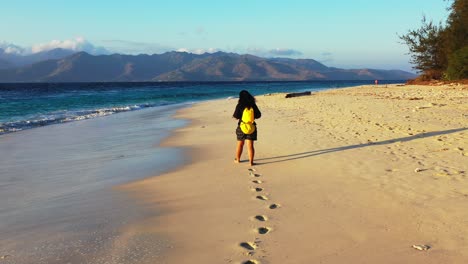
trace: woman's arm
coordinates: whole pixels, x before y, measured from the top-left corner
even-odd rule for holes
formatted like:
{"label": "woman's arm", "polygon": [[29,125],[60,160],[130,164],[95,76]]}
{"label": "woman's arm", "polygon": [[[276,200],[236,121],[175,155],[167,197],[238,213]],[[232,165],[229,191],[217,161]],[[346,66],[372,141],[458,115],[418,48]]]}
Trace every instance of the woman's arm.
{"label": "woman's arm", "polygon": [[235,110],[233,114],[233,118],[237,120],[241,119],[242,115],[242,113],[241,113],[239,104],[237,105],[236,106]]}
{"label": "woman's arm", "polygon": [[261,118],[261,113],[256,104],[255,104],[253,108],[254,108],[254,118],[257,119]]}

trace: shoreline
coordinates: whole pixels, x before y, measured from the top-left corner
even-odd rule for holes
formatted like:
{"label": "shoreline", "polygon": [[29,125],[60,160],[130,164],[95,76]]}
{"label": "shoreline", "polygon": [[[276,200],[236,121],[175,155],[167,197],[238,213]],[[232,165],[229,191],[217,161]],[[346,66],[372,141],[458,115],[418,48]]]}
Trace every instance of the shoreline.
{"label": "shoreline", "polygon": [[[361,263],[392,263],[401,261],[415,263],[459,263],[468,256],[461,250],[468,245],[464,238],[468,233],[462,222],[468,215],[459,210],[468,195],[466,185],[466,133],[467,125],[464,106],[467,96],[466,86],[423,87],[390,85],[376,88],[371,85],[322,91],[309,96],[283,99],[284,94],[256,96],[263,116],[259,121],[259,140],[256,144],[256,160],[259,164],[252,176],[245,163],[233,164],[235,122],[229,119],[237,100],[218,100],[199,103],[179,112],[176,117],[191,120],[188,126],[179,129],[163,142],[162,146],[184,147],[191,158],[189,163],[165,174],[124,185],[120,188],[150,207],[160,208],[164,214],[132,227],[139,232],[162,235],[170,239],[170,248],[164,258],[168,263],[193,263],[193,259],[208,263],[242,263],[250,259],[263,263],[307,263],[311,261],[323,261],[327,263],[340,263],[351,260]],[[418,252],[410,246],[415,244],[430,244],[431,248],[428,252]],[[287,126],[287,133],[278,131],[278,121]],[[280,208],[270,209],[271,204],[277,204]],[[263,182],[259,184],[252,182],[259,179]],[[258,221],[263,215],[267,221]]]}
{"label": "shoreline", "polygon": [[[170,93],[176,93],[176,98],[169,102],[158,99],[143,101],[120,100],[115,97],[106,98],[116,103],[110,105],[101,103],[89,105],[83,108],[77,106],[69,109],[64,105],[54,110],[50,109],[47,113],[42,113],[42,109],[38,105],[36,114],[30,113],[26,115],[24,107],[30,110],[28,104],[31,99],[22,84],[13,84],[5,91],[0,91],[0,107],[0,112],[9,113],[13,108],[16,112],[13,116],[11,113],[3,116],[0,113],[0,135],[7,134],[40,127],[102,117],[119,113],[132,111],[155,107],[171,106],[196,102],[217,98],[221,99],[233,95],[245,85],[249,85],[254,94],[260,94],[280,91],[308,89],[312,90],[352,86],[369,83],[369,81],[308,81],[306,82],[262,82],[244,83],[240,82],[226,83],[207,82],[209,83],[191,82],[183,84],[167,84],[155,83],[156,90],[148,89],[148,84],[142,85],[142,94],[138,96],[152,98],[165,97],[162,87],[178,88]],[[56,90],[52,89],[49,93],[39,94],[39,96],[50,95],[61,95],[64,99],[73,97],[77,100],[81,95],[70,94],[66,91],[75,86],[83,88],[98,97],[103,95],[92,88],[94,83],[85,83],[65,84],[53,84],[64,90]],[[10,105],[9,92],[16,89],[20,92],[20,98],[14,97],[12,102],[21,103],[17,105]],[[127,83],[126,87],[120,93],[130,97],[135,96],[130,88],[132,83]],[[116,83],[105,84],[103,92],[107,92],[115,88],[120,90],[121,86],[116,87]],[[37,83],[27,88],[47,88],[52,84],[44,83]],[[45,98],[40,97],[38,101],[44,103]],[[383,83],[396,83],[391,80],[387,80]],[[59,101],[55,102],[56,106],[64,102]],[[80,98],[86,102],[86,98]],[[188,97],[183,96],[188,93]]]}
{"label": "shoreline", "polygon": [[144,234],[132,235],[127,223],[139,223],[148,217],[159,215],[159,210],[150,210],[126,194],[117,190],[119,185],[176,168],[182,163],[182,149],[155,149],[154,147],[174,129],[183,125],[182,121],[170,118],[179,106],[170,106],[123,113],[102,118],[32,129],[0,136],[0,149],[5,151],[0,163],[0,230],[2,235],[0,241],[0,257],[8,254],[9,258],[1,259],[2,263],[147,263],[159,257],[160,253],[166,246],[167,238],[160,236],[156,237]]}

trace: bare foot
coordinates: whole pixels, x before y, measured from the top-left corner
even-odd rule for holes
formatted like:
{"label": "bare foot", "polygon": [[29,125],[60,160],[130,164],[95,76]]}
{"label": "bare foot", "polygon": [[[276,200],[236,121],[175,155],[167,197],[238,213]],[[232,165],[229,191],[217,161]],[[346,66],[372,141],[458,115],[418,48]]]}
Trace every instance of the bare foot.
{"label": "bare foot", "polygon": [[240,163],[240,160],[239,160],[235,158],[234,161],[234,163]]}

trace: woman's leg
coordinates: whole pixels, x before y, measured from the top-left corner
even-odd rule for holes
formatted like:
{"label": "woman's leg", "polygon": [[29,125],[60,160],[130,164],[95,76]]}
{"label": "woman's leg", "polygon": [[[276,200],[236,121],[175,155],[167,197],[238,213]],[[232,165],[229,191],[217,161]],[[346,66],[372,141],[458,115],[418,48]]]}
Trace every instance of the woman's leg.
{"label": "woman's leg", "polygon": [[238,140],[237,143],[236,152],[236,156],[235,161],[236,163],[240,163],[240,158],[242,154],[243,150],[244,142],[243,140]]}
{"label": "woman's leg", "polygon": [[247,140],[247,145],[248,153],[249,157],[250,165],[254,165],[254,154],[255,156],[254,141],[252,140]]}

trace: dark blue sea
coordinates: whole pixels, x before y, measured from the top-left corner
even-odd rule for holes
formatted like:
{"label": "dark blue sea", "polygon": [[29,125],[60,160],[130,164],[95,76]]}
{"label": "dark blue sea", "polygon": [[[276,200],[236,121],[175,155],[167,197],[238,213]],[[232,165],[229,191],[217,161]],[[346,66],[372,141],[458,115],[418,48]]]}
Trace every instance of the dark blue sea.
{"label": "dark blue sea", "polygon": [[[310,82],[247,82],[225,83],[32,83],[0,84],[0,134],[14,132],[37,127],[105,116],[117,113],[138,110],[145,108],[176,104],[197,102],[205,100],[232,97],[236,97],[241,89],[247,89],[254,95],[279,92],[312,91],[362,85],[374,83],[370,81],[312,81]],[[390,83],[400,83],[405,81],[380,81],[381,84]]]}

